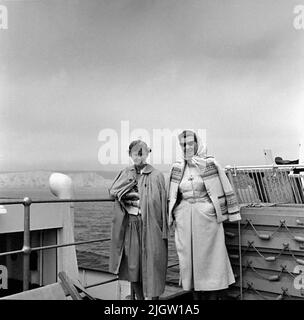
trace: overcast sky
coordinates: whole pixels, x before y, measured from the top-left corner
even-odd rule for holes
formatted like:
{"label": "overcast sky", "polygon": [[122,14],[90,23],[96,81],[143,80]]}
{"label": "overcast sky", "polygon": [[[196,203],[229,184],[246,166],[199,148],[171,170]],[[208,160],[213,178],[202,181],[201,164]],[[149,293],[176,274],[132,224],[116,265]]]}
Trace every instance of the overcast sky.
{"label": "overcast sky", "polygon": [[300,0],[117,0],[0,1],[8,7],[8,30],[0,30],[0,167],[2,171],[54,169],[104,170],[113,168],[98,162],[98,153],[103,142],[97,140],[100,131],[109,128],[117,132],[120,144],[121,121],[129,121],[130,129],[145,128],[152,135],[152,129],[198,128],[205,129],[209,153],[214,155],[224,165],[264,164],[263,149],[271,149],[274,156],[279,155],[287,159],[297,159],[298,147],[303,130],[304,74],[304,30],[296,30],[292,24],[296,16],[293,11]]}

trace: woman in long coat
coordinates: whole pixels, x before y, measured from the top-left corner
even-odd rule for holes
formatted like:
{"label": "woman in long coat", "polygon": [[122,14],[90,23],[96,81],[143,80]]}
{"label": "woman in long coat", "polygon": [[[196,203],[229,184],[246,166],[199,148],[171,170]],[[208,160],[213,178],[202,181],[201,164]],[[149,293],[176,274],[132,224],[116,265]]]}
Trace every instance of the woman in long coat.
{"label": "woman in long coat", "polygon": [[200,291],[213,292],[226,288],[235,281],[225,244],[223,225],[223,220],[235,221],[240,220],[239,208],[232,188],[223,170],[213,157],[207,157],[205,148],[197,135],[193,131],[184,130],[178,137],[182,153],[181,160],[173,164],[170,175],[169,194],[169,225],[171,226],[175,223],[175,240],[180,266],[180,283],[184,290],[193,290],[197,299]]}
{"label": "woman in long coat", "polygon": [[145,142],[138,140],[131,143],[129,147],[129,153],[134,165],[121,171],[115,179],[110,189],[110,195],[115,198],[113,223],[112,224],[112,234],[111,251],[109,268],[112,273],[119,274],[120,279],[131,281],[132,288],[134,288],[137,300],[146,297],[156,299],[164,292],[166,275],[168,255],[167,246],[168,231],[167,216],[167,201],[164,177],[162,173],[145,162],[150,151]]}

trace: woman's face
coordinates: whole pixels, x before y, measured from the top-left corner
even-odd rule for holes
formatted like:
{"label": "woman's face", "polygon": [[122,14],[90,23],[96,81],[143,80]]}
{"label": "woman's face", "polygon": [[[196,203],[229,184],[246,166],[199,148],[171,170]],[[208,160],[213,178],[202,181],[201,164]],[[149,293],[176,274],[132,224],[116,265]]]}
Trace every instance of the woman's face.
{"label": "woman's face", "polygon": [[134,146],[131,151],[130,156],[134,164],[134,165],[139,166],[145,164],[146,164],[146,160],[148,156],[149,152],[147,148],[144,146]]}
{"label": "woman's face", "polygon": [[185,136],[180,138],[180,145],[182,149],[184,156],[185,159],[187,160],[192,158],[197,152],[198,146],[196,141],[195,143],[194,134],[188,134]]}

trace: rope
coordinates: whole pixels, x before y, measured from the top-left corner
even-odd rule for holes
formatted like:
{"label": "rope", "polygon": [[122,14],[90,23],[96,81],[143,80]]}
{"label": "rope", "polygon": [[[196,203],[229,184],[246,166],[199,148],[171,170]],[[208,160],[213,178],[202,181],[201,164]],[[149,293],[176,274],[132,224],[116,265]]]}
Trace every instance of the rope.
{"label": "rope", "polygon": [[[247,290],[251,290],[255,292],[255,294],[256,294],[262,298],[262,299],[267,300],[274,300],[271,298],[267,297],[262,294],[257,290],[254,288],[253,283],[248,283],[247,281]],[[278,295],[276,299],[279,300],[283,300],[285,295],[286,296],[291,297],[288,293],[288,290],[289,289],[281,287],[282,293]]]}
{"label": "rope", "polygon": [[281,273],[285,272],[285,273],[289,274],[294,280],[296,277],[296,276],[288,270],[287,271],[287,266],[285,265],[286,266],[281,265],[280,268],[281,266]]}
{"label": "rope", "polygon": [[283,244],[290,254],[294,260],[298,263],[302,265],[304,264],[304,260],[302,259],[296,258],[296,257],[293,252],[290,248],[288,242],[287,244]]}
{"label": "rope", "polygon": [[252,261],[248,261],[248,267],[259,276],[263,279],[265,280],[272,281],[276,281],[280,280],[280,276],[282,272],[282,270],[279,275],[275,275],[268,277],[266,277],[256,270],[252,265]]}
{"label": "rope", "polygon": [[271,299],[263,295],[257,290],[254,288],[253,283],[248,283],[247,281],[248,290],[251,290],[255,292],[255,294],[256,294],[262,298],[262,299],[266,300],[270,300]]}
{"label": "rope", "polygon": [[268,240],[274,236],[279,230],[283,225],[282,220],[280,226],[278,226],[276,230],[273,233],[269,234],[259,234],[255,227],[254,226],[250,219],[245,219],[247,220],[247,224],[249,224],[252,228],[256,234],[259,238],[264,240]]}
{"label": "rope", "polygon": [[303,243],[304,241],[304,237],[299,236],[295,236],[290,230],[287,226],[285,220],[281,220],[281,223],[287,231],[289,235],[291,235],[293,239],[294,240],[298,242],[299,242]]}
{"label": "rope", "polygon": [[[252,247],[258,254],[268,262],[272,262],[276,260],[280,257],[283,252],[288,249],[290,252],[289,245],[287,244],[283,244],[283,248],[280,251],[276,256],[272,256],[266,257],[253,245],[254,241],[250,242],[249,240],[248,243],[248,247]],[[297,262],[302,259],[298,259],[294,257],[296,261]]]}

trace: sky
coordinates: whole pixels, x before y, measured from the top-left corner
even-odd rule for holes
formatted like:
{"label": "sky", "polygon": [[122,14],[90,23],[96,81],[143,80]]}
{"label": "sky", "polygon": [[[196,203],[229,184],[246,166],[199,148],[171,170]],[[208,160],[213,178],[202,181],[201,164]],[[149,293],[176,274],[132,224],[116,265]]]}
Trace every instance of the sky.
{"label": "sky", "polygon": [[[271,149],[273,156],[280,156],[286,159],[298,159],[299,142],[303,139],[304,65],[304,29],[296,30],[294,8],[304,0],[133,0],[78,0],[0,1],[0,5],[6,5],[8,12],[8,29],[0,31],[0,171],[36,170],[111,170],[121,166],[127,147],[122,142],[129,142],[122,127],[123,123],[128,123],[130,131],[142,128],[148,132],[153,146],[153,130],[183,128],[204,129],[209,154],[214,155],[222,165],[256,165],[265,164],[263,149]],[[118,161],[113,164],[102,163],[100,153],[106,142],[118,150]],[[116,140],[101,141],[100,137],[107,129],[116,134]]]}

